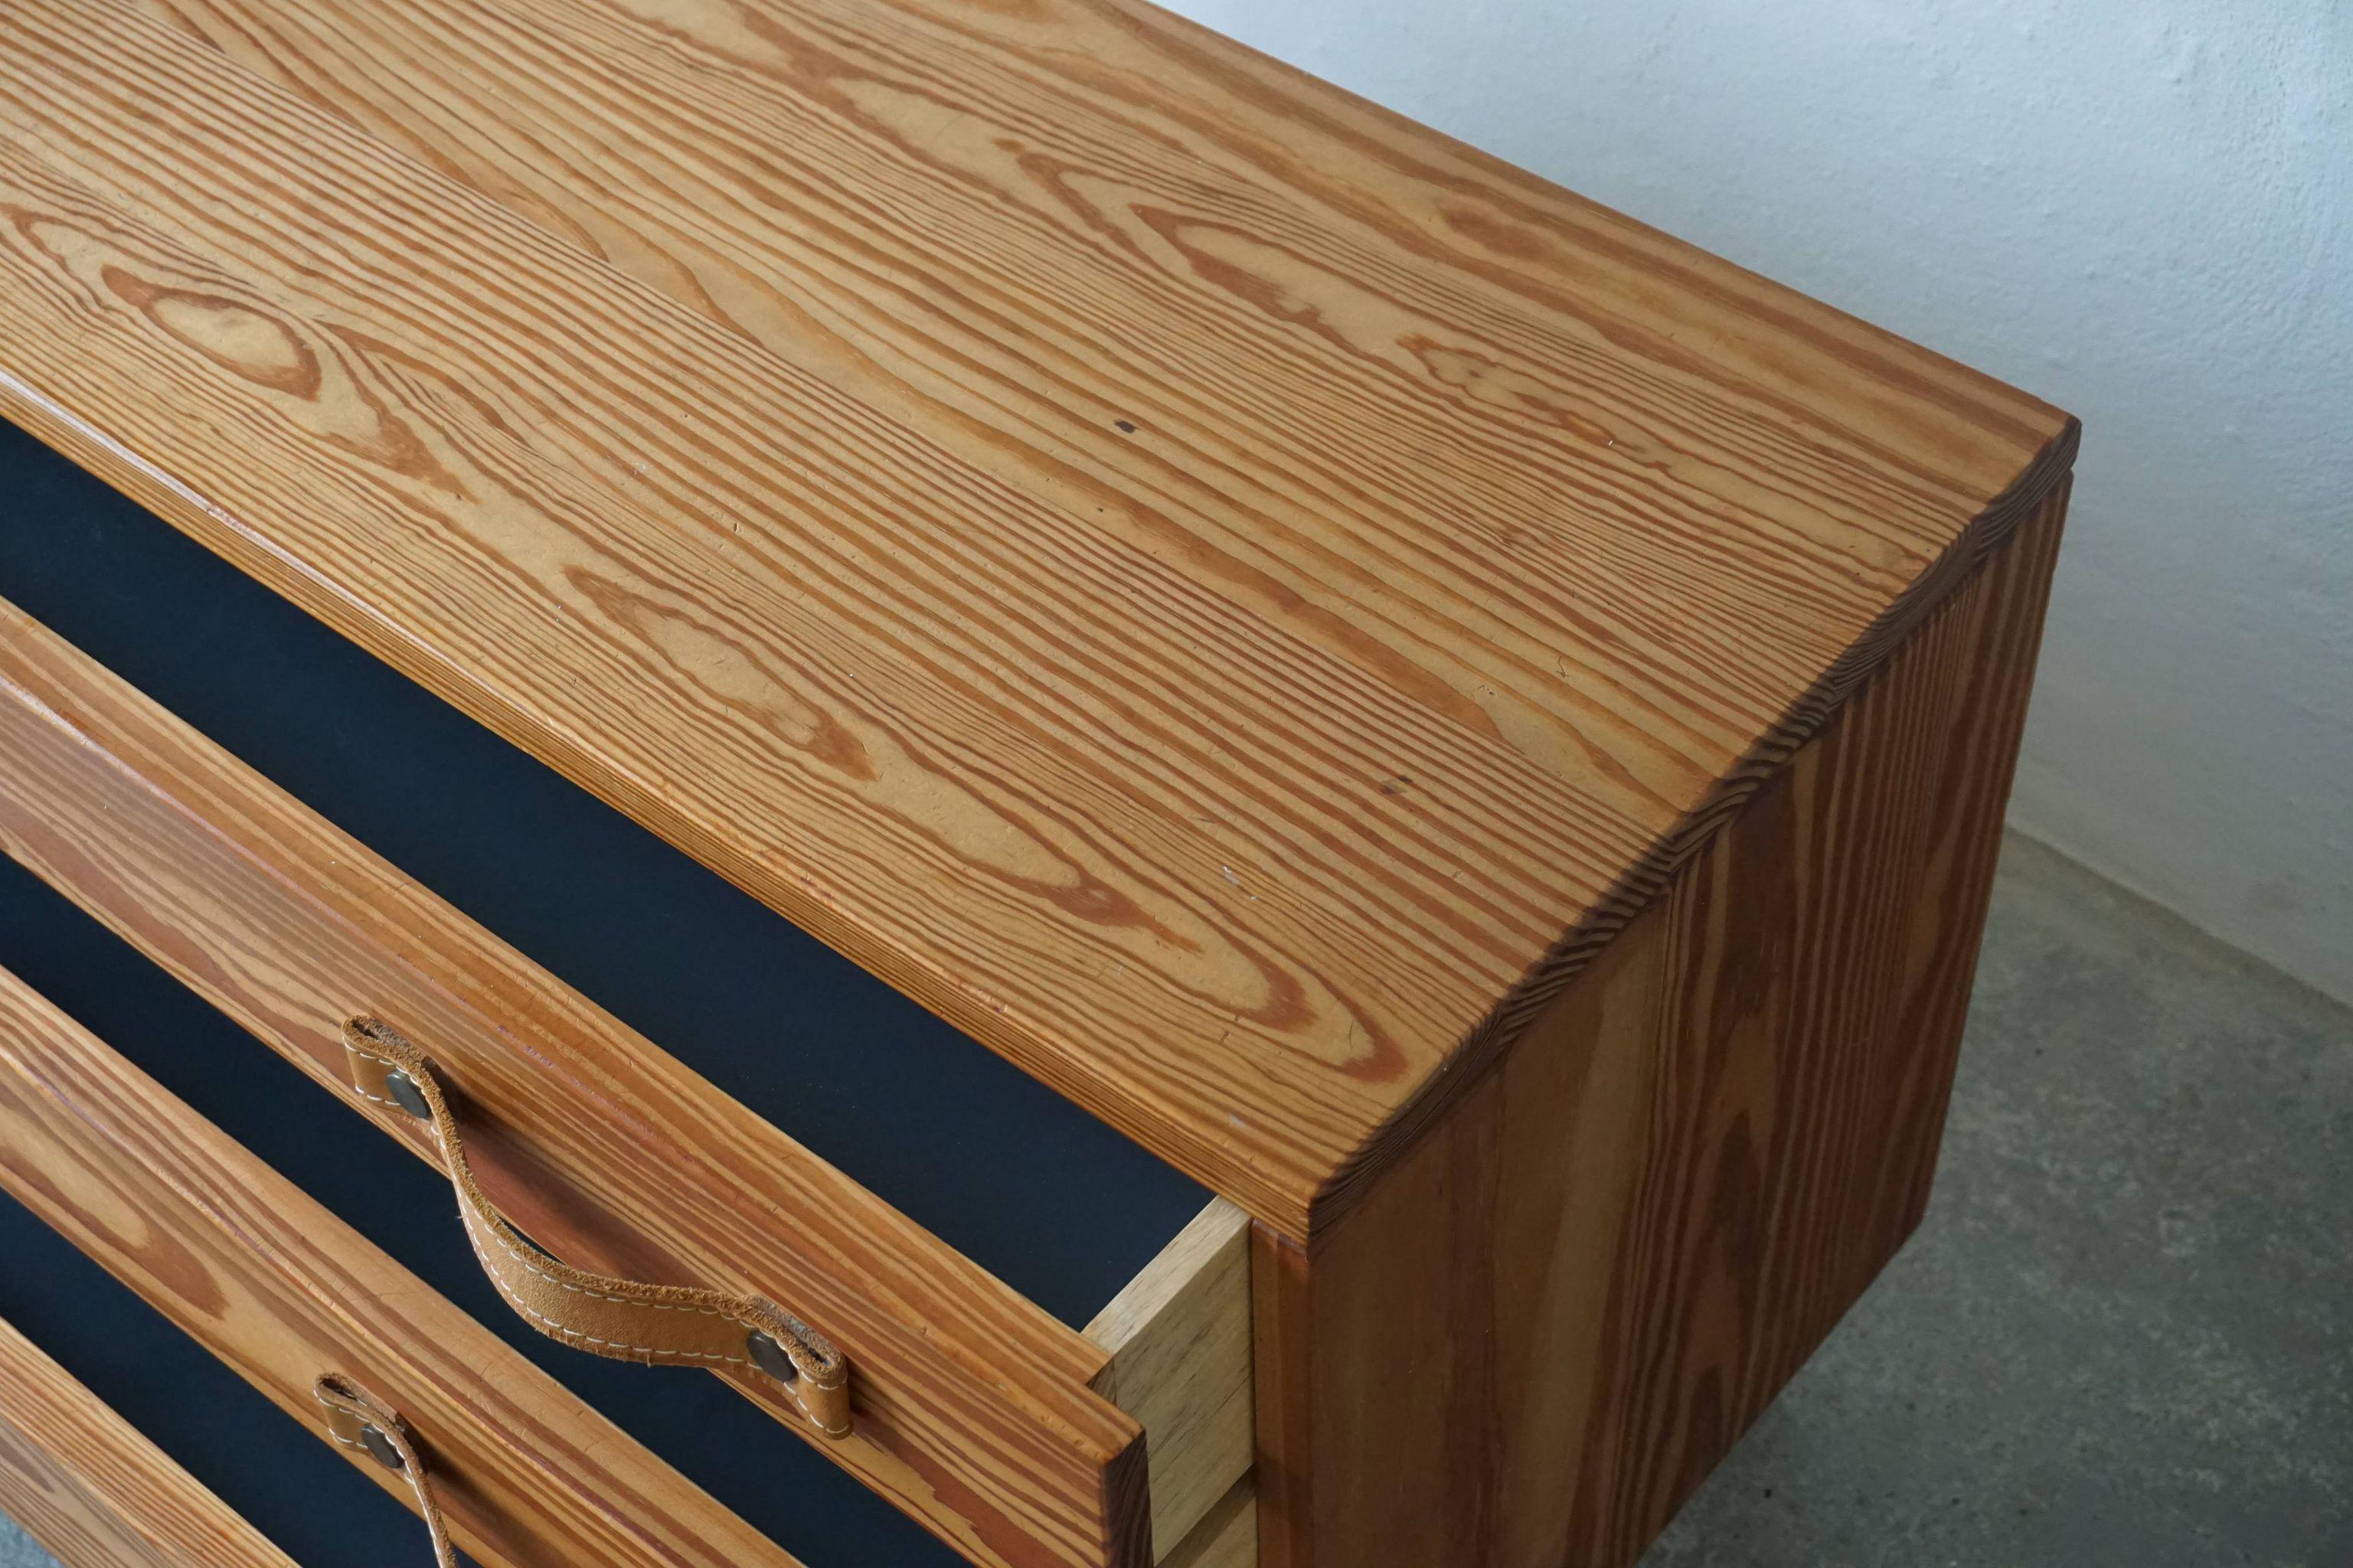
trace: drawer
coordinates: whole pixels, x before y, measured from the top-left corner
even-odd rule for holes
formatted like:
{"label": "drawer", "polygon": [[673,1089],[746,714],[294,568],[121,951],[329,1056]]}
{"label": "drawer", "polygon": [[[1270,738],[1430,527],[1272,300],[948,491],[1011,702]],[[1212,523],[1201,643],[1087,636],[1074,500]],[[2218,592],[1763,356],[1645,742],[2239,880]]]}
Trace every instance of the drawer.
{"label": "drawer", "polygon": [[[332,1428],[318,1390],[331,1377],[399,1412],[454,1540],[484,1568],[537,1568],[545,1564],[789,1565],[795,1561],[506,1346],[292,1184],[231,1140],[11,973],[0,969],[0,1186],[323,1442],[350,1449],[358,1435]],[[398,1542],[373,1539],[365,1554],[375,1562],[430,1561],[425,1531],[409,1527]],[[413,1498],[408,1479],[357,1448],[346,1456],[387,1491]],[[128,1336],[116,1353],[136,1363],[145,1336]]]}
{"label": "drawer", "polygon": [[[1193,1184],[18,433],[5,461],[26,502],[0,547],[0,847],[431,1164],[441,1161],[429,1128],[353,1081],[343,1025],[372,1016],[428,1054],[454,1093],[482,1193],[533,1241],[575,1267],[665,1285],[709,1287],[778,1303],[839,1346],[849,1364],[850,1432],[828,1438],[764,1374],[730,1365],[717,1374],[976,1563],[1013,1565],[1225,1561],[1248,1540],[1251,1416],[1246,1221]],[[562,979],[329,819],[394,836],[498,921],[561,950]],[[687,1036],[675,1057],[582,993],[601,985]],[[801,1014],[865,1028],[815,1048],[786,1049]],[[81,652],[31,611],[98,645],[140,688]],[[301,774],[300,800],[250,763]],[[139,689],[200,714],[201,731]]]}
{"label": "drawer", "polygon": [[293,1568],[292,1562],[260,1532],[5,1321],[0,1321],[0,1509],[57,1557],[79,1568]]}

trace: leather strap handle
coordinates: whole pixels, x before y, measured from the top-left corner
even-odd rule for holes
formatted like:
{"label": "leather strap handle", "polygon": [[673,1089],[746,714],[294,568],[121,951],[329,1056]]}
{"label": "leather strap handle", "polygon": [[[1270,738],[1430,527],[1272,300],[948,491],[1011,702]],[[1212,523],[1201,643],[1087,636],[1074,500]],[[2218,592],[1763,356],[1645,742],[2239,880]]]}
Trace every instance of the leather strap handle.
{"label": "leather strap handle", "polygon": [[590,1353],[646,1363],[749,1367],[773,1379],[814,1427],[830,1439],[850,1432],[848,1363],[829,1342],[795,1316],[766,1301],[705,1289],[649,1285],[590,1274],[556,1260],[518,1231],[480,1192],[469,1165],[459,1128],[432,1063],[417,1047],[376,1019],[354,1016],[342,1026],[351,1079],[363,1097],[431,1122],[457,1195],[460,1216],[476,1256],[507,1302],[539,1331]]}
{"label": "leather strap handle", "polygon": [[402,1473],[409,1484],[418,1513],[427,1529],[438,1568],[457,1568],[456,1555],[423,1458],[403,1419],[391,1407],[343,1374],[330,1373],[318,1378],[312,1393],[324,1408],[328,1433],[337,1444],[364,1453],[383,1467]]}

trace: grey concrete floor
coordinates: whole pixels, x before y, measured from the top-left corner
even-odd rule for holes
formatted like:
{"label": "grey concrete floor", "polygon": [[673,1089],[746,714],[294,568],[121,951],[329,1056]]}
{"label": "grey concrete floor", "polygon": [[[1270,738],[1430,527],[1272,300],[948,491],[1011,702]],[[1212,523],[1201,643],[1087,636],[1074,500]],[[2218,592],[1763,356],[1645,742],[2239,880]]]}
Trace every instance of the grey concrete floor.
{"label": "grey concrete floor", "polygon": [[[2063,1564],[2073,1568],[2346,1568],[2353,1563],[2353,1013],[2257,966],[2035,844],[2012,838],[1999,879],[1936,1194],[1920,1233],[1645,1559],[1643,1568],[1999,1568]],[[0,1522],[0,1568],[45,1568],[49,1560]]]}
{"label": "grey concrete floor", "polygon": [[1936,1190],[1922,1230],[1652,1550],[1642,1568],[1923,1568],[1941,1564],[2149,1568],[2217,1564],[2345,1568],[2353,1563],[2353,1013],[2258,966],[2036,844],[2011,838],[1997,885]]}

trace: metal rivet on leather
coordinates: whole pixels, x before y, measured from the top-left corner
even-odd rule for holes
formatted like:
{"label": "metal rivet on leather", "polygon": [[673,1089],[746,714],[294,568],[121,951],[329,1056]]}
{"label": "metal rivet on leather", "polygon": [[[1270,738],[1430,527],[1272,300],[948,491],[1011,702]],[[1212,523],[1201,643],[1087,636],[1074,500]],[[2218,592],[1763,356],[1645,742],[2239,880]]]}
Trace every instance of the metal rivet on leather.
{"label": "metal rivet on leather", "polygon": [[361,1432],[362,1440],[370,1455],[386,1468],[397,1471],[406,1468],[403,1458],[387,1436],[376,1425],[369,1424],[363,1426]]}
{"label": "metal rivet on leather", "polygon": [[777,1342],[765,1331],[754,1330],[748,1336],[748,1347],[752,1360],[762,1370],[779,1381],[788,1383],[797,1381],[799,1370]]}
{"label": "metal rivet on leather", "polygon": [[417,1083],[406,1071],[395,1070],[386,1075],[385,1082],[392,1097],[404,1110],[419,1119],[431,1120],[431,1109]]}

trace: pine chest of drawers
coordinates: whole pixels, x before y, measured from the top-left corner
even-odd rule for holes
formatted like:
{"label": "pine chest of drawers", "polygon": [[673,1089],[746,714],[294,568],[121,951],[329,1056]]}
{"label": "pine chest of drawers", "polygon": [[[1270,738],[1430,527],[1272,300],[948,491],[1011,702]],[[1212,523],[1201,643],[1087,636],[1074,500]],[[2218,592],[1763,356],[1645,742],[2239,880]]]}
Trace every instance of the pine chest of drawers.
{"label": "pine chest of drawers", "polygon": [[1630,1563],[1917,1224],[1934,1164],[2075,445],[2073,422],[2039,403],[1129,0],[24,0],[0,30],[0,1503],[74,1563],[428,1563],[444,1538],[479,1564],[978,1563],[1002,1568],[1526,1568]]}

